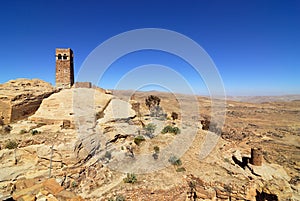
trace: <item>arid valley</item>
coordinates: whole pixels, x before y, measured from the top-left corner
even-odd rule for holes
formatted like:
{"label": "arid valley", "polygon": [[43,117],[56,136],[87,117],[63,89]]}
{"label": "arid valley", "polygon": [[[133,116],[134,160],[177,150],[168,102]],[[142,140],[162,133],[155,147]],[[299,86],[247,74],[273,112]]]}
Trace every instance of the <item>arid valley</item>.
{"label": "arid valley", "polygon": [[[120,91],[109,91],[96,87],[92,88],[77,86],[67,89],[57,89],[42,80],[16,79],[0,85],[0,107],[2,114],[0,142],[0,200],[7,200],[125,200],[171,200],[300,200],[300,95],[277,100],[272,97],[260,97],[236,101],[227,99],[224,125],[219,129],[211,121],[211,101],[209,97],[185,95],[154,91],[146,92]],[[216,140],[210,153],[204,158],[198,157],[204,143],[211,134]],[[177,139],[184,139],[178,147],[186,148],[182,155],[165,151]],[[251,149],[258,150],[259,163],[253,162]],[[153,100],[159,100],[153,104],[159,111],[149,110]],[[195,104],[200,111],[187,110]],[[138,163],[143,155],[149,156],[144,162]],[[11,115],[3,117],[9,110]]]}

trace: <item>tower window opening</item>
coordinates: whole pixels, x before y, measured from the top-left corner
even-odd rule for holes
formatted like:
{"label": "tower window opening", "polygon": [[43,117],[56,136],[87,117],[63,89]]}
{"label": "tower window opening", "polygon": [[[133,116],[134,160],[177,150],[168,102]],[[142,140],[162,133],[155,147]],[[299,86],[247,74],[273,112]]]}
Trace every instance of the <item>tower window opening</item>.
{"label": "tower window opening", "polygon": [[62,55],[60,54],[58,54],[57,58],[58,56],[58,60],[61,60],[62,59]]}
{"label": "tower window opening", "polygon": [[63,60],[67,60],[67,55],[65,53],[63,56]]}

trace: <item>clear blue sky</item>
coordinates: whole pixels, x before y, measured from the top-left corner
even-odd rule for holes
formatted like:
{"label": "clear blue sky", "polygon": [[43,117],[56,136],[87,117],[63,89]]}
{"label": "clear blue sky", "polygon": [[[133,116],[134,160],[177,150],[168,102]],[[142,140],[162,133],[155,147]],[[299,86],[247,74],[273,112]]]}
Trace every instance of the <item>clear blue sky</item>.
{"label": "clear blue sky", "polygon": [[[39,0],[13,1],[1,1],[0,6],[0,48],[0,83],[17,78],[39,78],[55,84],[55,47],[71,47],[75,54],[75,74],[77,73],[84,60],[93,49],[106,40],[117,34],[134,29],[145,28],[158,28],[169,29],[183,34],[191,38],[203,47],[214,61],[222,77],[227,95],[267,95],[300,94],[300,1],[296,0],[282,1],[273,0],[243,1],[204,0],[192,1],[164,1],[154,0],[148,1],[140,0],[126,1],[116,0],[98,1],[94,0],[82,1],[65,1],[59,0],[45,1]],[[182,61],[167,54],[156,52],[146,51],[131,54],[117,62],[122,69],[111,68],[104,83],[99,84],[106,88],[112,88],[123,73],[138,65],[153,63],[169,65],[170,59],[175,70],[179,69],[178,65],[184,65]],[[192,85],[196,83],[192,79],[199,79],[190,75],[190,81]]]}

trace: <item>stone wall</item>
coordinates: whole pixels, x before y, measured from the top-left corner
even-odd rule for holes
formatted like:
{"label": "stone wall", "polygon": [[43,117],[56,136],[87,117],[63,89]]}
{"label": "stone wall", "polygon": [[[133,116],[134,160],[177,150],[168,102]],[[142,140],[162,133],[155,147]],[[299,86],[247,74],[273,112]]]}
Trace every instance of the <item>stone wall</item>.
{"label": "stone wall", "polygon": [[74,86],[76,87],[74,88],[92,88],[92,86],[91,82],[76,82]]}

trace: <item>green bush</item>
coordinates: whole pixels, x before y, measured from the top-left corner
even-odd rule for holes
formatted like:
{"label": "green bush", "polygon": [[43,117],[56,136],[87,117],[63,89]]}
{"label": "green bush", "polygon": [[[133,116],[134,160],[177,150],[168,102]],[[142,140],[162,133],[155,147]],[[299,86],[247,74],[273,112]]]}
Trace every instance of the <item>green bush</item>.
{"label": "green bush", "polygon": [[152,155],[155,160],[157,160],[159,155],[158,155],[160,151],[160,148],[157,146],[156,146],[152,149],[154,149],[154,153]]}
{"label": "green bush", "polygon": [[71,184],[73,188],[77,187],[78,185],[76,181],[73,181]]}
{"label": "green bush", "polygon": [[143,140],[144,142],[145,140],[144,136],[136,136],[134,139],[134,143],[139,146]]}
{"label": "green bush", "polygon": [[161,132],[162,134],[169,133],[179,134],[180,133],[180,129],[177,127],[173,127],[169,125],[167,126],[165,126]]}
{"label": "green bush", "polygon": [[110,151],[106,151],[104,157],[108,159],[109,160],[110,160],[112,156]]}
{"label": "green bush", "polygon": [[175,166],[179,166],[183,164],[182,163],[180,159],[175,156],[171,156],[168,161],[173,165]]}
{"label": "green bush", "polygon": [[155,153],[159,153],[160,152],[160,148],[158,146],[154,146],[154,148],[153,148]]}
{"label": "green bush", "polygon": [[181,131],[180,130],[178,127],[173,127],[173,133],[177,135],[178,133],[179,135]]}
{"label": "green bush", "polygon": [[176,169],[176,172],[183,172],[187,170],[183,167],[180,167]]}
{"label": "green bush", "polygon": [[156,128],[156,125],[152,123],[147,124],[144,128],[144,130],[148,133],[153,134]]}
{"label": "green bush", "polygon": [[171,133],[172,129],[172,126],[168,125],[169,126],[165,126],[161,132],[161,133],[165,134],[166,133]]}
{"label": "green bush", "polygon": [[117,195],[116,199],[114,200],[117,201],[125,201],[125,198],[121,195]]}
{"label": "green bush", "polygon": [[137,178],[135,174],[133,173],[127,173],[127,177],[122,180],[126,183],[132,183],[132,184],[136,182],[137,180]]}
{"label": "green bush", "polygon": [[27,133],[27,130],[23,129],[20,131],[20,135],[21,134]]}
{"label": "green bush", "polygon": [[108,199],[108,201],[125,201],[125,198],[121,195],[117,195],[115,199],[113,197]]}
{"label": "green bush", "polygon": [[15,141],[8,141],[5,146],[5,148],[10,149],[14,149],[18,147],[18,143]]}

